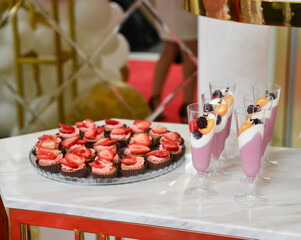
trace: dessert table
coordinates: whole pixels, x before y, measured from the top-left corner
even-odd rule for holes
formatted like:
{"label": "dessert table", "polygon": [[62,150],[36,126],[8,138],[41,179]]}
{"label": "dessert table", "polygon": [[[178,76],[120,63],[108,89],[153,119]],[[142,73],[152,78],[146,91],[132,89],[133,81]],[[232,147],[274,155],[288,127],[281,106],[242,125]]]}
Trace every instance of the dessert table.
{"label": "dessert table", "polygon": [[[9,217],[12,239],[21,239],[20,224],[34,225],[71,230],[75,232],[75,239],[79,239],[80,232],[88,232],[100,234],[102,240],[106,235],[142,239],[199,239],[203,237],[207,239],[268,239],[278,240],[301,239],[301,196],[300,192],[301,180],[301,149],[279,148],[271,148],[270,157],[278,161],[278,165],[265,166],[263,174],[272,178],[270,185],[258,186],[256,190],[268,197],[268,202],[266,206],[252,209],[247,209],[239,206],[233,200],[233,195],[246,191],[246,185],[239,180],[243,175],[241,168],[235,133],[231,133],[226,145],[227,151],[233,155],[233,159],[222,161],[222,165],[232,176],[230,181],[211,184],[210,187],[215,189],[218,194],[215,198],[208,200],[195,200],[187,198],[184,193],[186,189],[195,184],[197,180],[195,171],[192,165],[188,134],[188,126],[183,124],[158,123],[152,125],[164,125],[170,130],[178,131],[185,140],[186,147],[185,160],[179,167],[164,175],[148,180],[126,184],[103,186],[85,186],[54,181],[38,174],[31,165],[28,156],[38,137],[45,133],[56,133],[58,130],[52,130],[2,139],[0,141],[0,191],[3,204]],[[5,224],[5,214],[1,214],[4,218],[1,225],[0,238],[5,240]]]}

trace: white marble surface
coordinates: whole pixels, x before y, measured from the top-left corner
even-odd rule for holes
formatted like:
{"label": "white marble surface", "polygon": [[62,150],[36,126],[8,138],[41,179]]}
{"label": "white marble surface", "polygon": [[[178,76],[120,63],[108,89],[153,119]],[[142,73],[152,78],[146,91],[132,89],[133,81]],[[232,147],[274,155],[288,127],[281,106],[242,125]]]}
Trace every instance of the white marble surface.
{"label": "white marble surface", "polygon": [[[136,183],[111,186],[95,186],[91,187],[74,185],[52,181],[37,174],[31,166],[28,157],[30,150],[42,133],[37,133],[14,137],[0,140],[0,177],[1,195],[6,207],[66,214],[151,225],[248,238],[281,240],[290,239],[301,239],[301,176],[300,172],[301,166],[301,149],[273,148],[270,157],[279,162],[279,166],[269,166],[264,170],[265,175],[272,178],[271,184],[256,189],[269,198],[267,206],[249,210],[239,206],[233,201],[233,195],[244,192],[246,186],[239,180],[242,175],[239,158],[237,156],[237,145],[234,133],[231,140],[226,144],[231,153],[236,155],[234,159],[223,162],[223,166],[233,175],[230,181],[211,185],[218,193],[217,197],[209,201],[198,201],[189,199],[184,196],[184,191],[195,182],[196,175],[191,163],[191,157],[188,142],[188,125],[166,124],[169,130],[176,130],[186,139],[187,149],[185,162],[178,168],[172,172],[154,179]],[[56,129],[48,132],[56,132]]]}

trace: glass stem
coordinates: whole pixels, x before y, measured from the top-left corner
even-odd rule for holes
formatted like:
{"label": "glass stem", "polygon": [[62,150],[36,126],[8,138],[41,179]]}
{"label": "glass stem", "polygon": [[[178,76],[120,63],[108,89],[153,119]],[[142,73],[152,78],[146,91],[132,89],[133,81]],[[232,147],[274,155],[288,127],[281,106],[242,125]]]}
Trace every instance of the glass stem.
{"label": "glass stem", "polygon": [[198,173],[198,179],[199,189],[200,191],[204,190],[205,186],[204,188],[205,185],[204,184],[204,174],[202,173]]}
{"label": "glass stem", "polygon": [[213,156],[213,162],[214,170],[213,168],[214,173],[219,173],[220,171],[220,164],[219,157]]}
{"label": "glass stem", "polygon": [[250,179],[248,182],[248,193],[247,191],[248,196],[254,196],[255,182],[254,180],[251,181]]}

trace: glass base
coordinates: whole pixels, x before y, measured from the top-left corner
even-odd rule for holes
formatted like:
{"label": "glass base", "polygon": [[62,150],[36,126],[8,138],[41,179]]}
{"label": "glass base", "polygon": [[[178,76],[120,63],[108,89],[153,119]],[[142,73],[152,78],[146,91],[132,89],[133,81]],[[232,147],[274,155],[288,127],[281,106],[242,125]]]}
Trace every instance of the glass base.
{"label": "glass base", "polygon": [[223,172],[219,171],[210,171],[212,172],[208,172],[208,175],[207,173],[206,177],[209,182],[222,182],[230,180],[232,177],[228,172],[224,171]]}
{"label": "glass base", "polygon": [[267,204],[267,199],[265,196],[257,195],[244,194],[242,195],[238,195],[234,196],[234,201],[240,205],[244,207],[251,208],[263,206]]}
{"label": "glass base", "polygon": [[191,199],[210,199],[214,198],[217,194],[217,192],[213,190],[206,188],[207,189],[203,189],[196,187],[192,187],[187,189],[186,188],[184,195],[185,193],[185,196]]}

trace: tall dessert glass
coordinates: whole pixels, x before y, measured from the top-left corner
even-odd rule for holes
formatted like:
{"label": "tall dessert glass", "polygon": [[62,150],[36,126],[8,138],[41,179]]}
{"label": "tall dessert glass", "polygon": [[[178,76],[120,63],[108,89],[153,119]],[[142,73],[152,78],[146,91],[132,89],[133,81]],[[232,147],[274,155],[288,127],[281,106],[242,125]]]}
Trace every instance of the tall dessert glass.
{"label": "tall dessert glass", "polygon": [[217,193],[214,191],[209,189],[204,182],[205,172],[210,164],[210,160],[211,154],[214,138],[214,131],[216,124],[216,113],[202,104],[196,103],[188,105],[187,110],[189,126],[190,145],[191,147],[192,161],[193,165],[197,172],[198,179],[199,185],[196,187],[190,188],[185,191],[185,194],[195,198],[206,198],[206,199],[214,197]]}
{"label": "tall dessert glass", "polygon": [[[266,136],[264,140],[264,144],[267,146],[270,143],[272,139],[275,122],[278,105],[280,96],[281,89],[280,85],[272,83],[259,83],[254,85],[253,86],[253,91],[254,97],[257,103],[261,104],[261,107],[267,110],[268,112],[267,116],[268,115],[269,117],[266,131]],[[266,147],[265,153],[264,156],[264,161],[266,161],[274,164],[278,164],[278,162],[269,159],[268,154],[268,148]]]}
{"label": "tall dessert glass", "polygon": [[234,200],[241,205],[249,208],[259,206],[265,205],[267,200],[266,198],[256,194],[254,187],[255,185],[255,179],[260,169],[262,153],[263,151],[264,125],[265,115],[266,114],[264,108],[259,112],[250,116],[246,107],[235,109],[235,115],[239,149],[242,166],[243,171],[247,177],[248,181],[248,189],[247,193],[240,195],[234,196]]}

